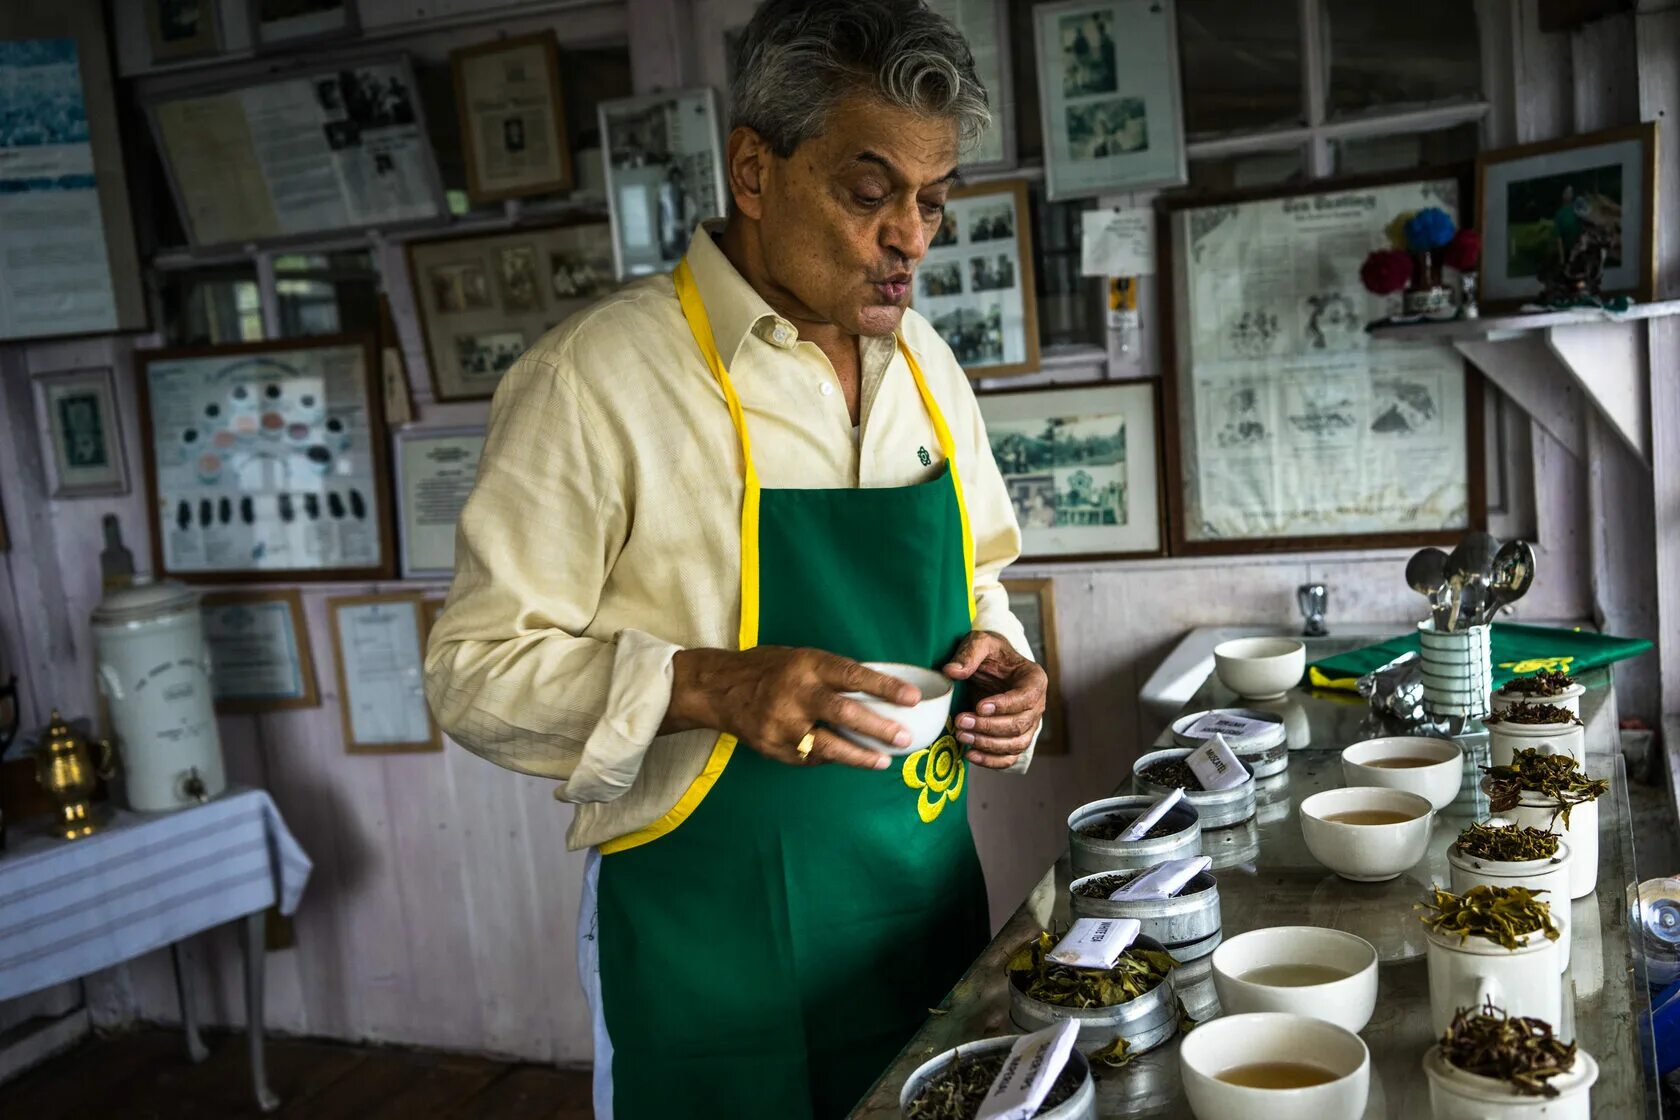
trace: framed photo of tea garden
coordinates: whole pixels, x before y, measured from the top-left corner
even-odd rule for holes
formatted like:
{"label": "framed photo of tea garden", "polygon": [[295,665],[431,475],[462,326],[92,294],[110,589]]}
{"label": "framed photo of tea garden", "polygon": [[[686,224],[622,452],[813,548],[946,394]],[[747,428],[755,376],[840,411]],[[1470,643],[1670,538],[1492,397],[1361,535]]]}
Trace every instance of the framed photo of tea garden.
{"label": "framed photo of tea garden", "polygon": [[940,226],[917,273],[912,298],[917,311],[927,317],[970,377],[1000,377],[1036,371],[1041,365],[1027,184],[1020,179],[951,190]]}
{"label": "framed photo of tea garden", "polygon": [[1651,301],[1656,289],[1657,123],[1647,122],[1610,130],[1483,153],[1477,161],[1479,211],[1476,224],[1484,239],[1480,274],[1484,307],[1509,309],[1539,299],[1547,277],[1560,267],[1567,251],[1603,252],[1601,295]]}
{"label": "framed photo of tea garden", "polygon": [[1069,0],[1033,7],[1040,106],[1048,199],[1053,201],[1186,183],[1187,169],[1180,87],[1175,0]]}
{"label": "framed photo of tea garden", "polygon": [[1194,554],[1405,545],[1449,540],[1486,519],[1479,381],[1450,343],[1373,337],[1364,326],[1385,314],[1384,298],[1367,293],[1358,275],[1367,252],[1389,244],[1385,228],[1399,216],[1437,206],[1459,221],[1469,197],[1467,167],[1225,195],[1160,200],[1162,267],[1166,463],[1173,553]]}
{"label": "framed photo of tea garden", "polygon": [[1156,379],[1142,379],[1053,388],[1035,388],[984,393],[977,396],[993,455],[1006,483],[1021,531],[1023,561],[1155,557],[1163,553],[1162,500],[1157,435],[1159,420]]}

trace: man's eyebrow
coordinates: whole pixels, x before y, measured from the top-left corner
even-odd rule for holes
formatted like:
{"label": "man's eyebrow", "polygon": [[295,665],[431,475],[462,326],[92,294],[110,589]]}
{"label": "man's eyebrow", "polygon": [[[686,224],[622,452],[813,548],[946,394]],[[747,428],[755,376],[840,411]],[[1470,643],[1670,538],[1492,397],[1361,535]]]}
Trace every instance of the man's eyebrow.
{"label": "man's eyebrow", "polygon": [[[866,150],[856,155],[854,162],[879,166],[895,179],[901,180],[905,177],[892,162],[880,154]],[[956,184],[961,178],[958,168],[954,167],[944,175],[934,181],[934,185],[945,183]]]}

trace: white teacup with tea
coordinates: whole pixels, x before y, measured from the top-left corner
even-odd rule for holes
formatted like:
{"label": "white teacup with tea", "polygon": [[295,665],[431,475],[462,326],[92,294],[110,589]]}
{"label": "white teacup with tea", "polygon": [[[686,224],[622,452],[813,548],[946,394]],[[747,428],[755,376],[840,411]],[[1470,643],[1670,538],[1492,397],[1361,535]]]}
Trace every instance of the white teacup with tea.
{"label": "white teacup with tea", "polygon": [[1348,932],[1312,926],[1278,926],[1248,931],[1224,941],[1213,953],[1212,972],[1220,1004],[1226,1013],[1281,1012],[1308,1015],[1356,1032],[1364,1028],[1374,1012],[1378,982],[1378,952],[1368,941]]}
{"label": "white teacup with tea", "polygon": [[1228,1014],[1202,1024],[1184,1036],[1180,1048],[1181,1079],[1192,1111],[1199,1120],[1359,1120],[1365,1110],[1370,1089],[1370,1055],[1359,1035],[1319,1019],[1288,1013]]}

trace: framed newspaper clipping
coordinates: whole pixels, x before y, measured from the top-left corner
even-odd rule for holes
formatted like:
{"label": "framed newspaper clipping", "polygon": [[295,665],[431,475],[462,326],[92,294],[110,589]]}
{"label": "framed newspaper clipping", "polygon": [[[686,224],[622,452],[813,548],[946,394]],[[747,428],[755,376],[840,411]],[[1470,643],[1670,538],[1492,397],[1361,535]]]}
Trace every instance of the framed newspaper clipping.
{"label": "framed newspaper clipping", "polygon": [[1173,552],[1192,554],[1398,546],[1449,541],[1486,520],[1479,380],[1449,342],[1373,338],[1364,326],[1384,314],[1383,299],[1366,292],[1358,276],[1366,253],[1387,244],[1386,226],[1401,216],[1433,205],[1460,216],[1469,202],[1468,169],[1454,168],[1227,195],[1166,198],[1158,202],[1161,231],[1167,473]]}
{"label": "framed newspaper clipping", "polygon": [[553,31],[492,41],[454,51],[450,56],[470,199],[477,203],[570,190],[573,180],[558,62],[558,47]]}

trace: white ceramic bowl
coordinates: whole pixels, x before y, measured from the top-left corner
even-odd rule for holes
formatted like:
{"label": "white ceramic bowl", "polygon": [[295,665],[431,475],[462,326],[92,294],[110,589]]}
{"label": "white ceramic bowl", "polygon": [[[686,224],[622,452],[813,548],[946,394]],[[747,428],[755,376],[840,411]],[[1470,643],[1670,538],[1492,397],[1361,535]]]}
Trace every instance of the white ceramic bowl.
{"label": "white ceramic bowl", "polygon": [[[1380,881],[1391,879],[1417,864],[1425,855],[1432,828],[1434,812],[1430,802],[1422,796],[1401,790],[1372,787],[1352,787],[1322,791],[1304,800],[1299,808],[1305,845],[1316,859],[1343,877],[1359,881]],[[1388,824],[1354,824],[1326,820],[1327,816],[1359,810],[1383,810],[1409,813],[1407,821]]]}
{"label": "white ceramic bowl", "polygon": [[902,706],[865,693],[853,692],[842,694],[875,713],[904,727],[911,734],[911,746],[904,748],[843,728],[835,728],[842,736],[855,744],[899,757],[930,746],[944,733],[953,697],[952,681],[940,672],[907,664],[867,662],[864,667],[905,681],[918,689],[923,697],[915,706]]}
{"label": "white ceramic bowl", "polygon": [[[1395,736],[1367,740],[1346,748],[1341,755],[1344,780],[1348,787],[1379,787],[1406,791],[1425,797],[1436,811],[1445,809],[1457,799],[1464,784],[1463,753],[1457,745],[1448,740],[1418,736]],[[1402,768],[1389,768],[1371,764],[1381,759],[1419,757],[1434,759],[1433,765]]]}
{"label": "white ceramic bowl", "polygon": [[1217,645],[1214,650],[1216,673],[1222,683],[1242,697],[1250,699],[1278,699],[1300,682],[1305,671],[1305,644],[1299,640],[1279,637],[1255,637],[1231,640]]}
{"label": "white ceramic bowl", "polygon": [[[1284,1012],[1317,1018],[1354,1032],[1364,1029],[1374,1011],[1378,982],[1378,953],[1371,943],[1351,933],[1313,926],[1281,926],[1252,930],[1225,940],[1212,954],[1212,973],[1220,1004],[1226,1014],[1258,1012]],[[1285,987],[1247,980],[1242,977],[1266,966],[1295,965],[1322,965],[1347,973],[1346,977],[1321,983]]]}
{"label": "white ceramic bowl", "polygon": [[[1359,1120],[1365,1111],[1370,1085],[1370,1056],[1360,1036],[1341,1027],[1309,1017],[1283,1013],[1230,1014],[1202,1023],[1183,1037],[1180,1047],[1181,1078],[1191,1109],[1198,1120]],[[1218,1079],[1219,1074],[1247,1064],[1278,1062],[1309,1062],[1336,1074],[1336,1079],[1319,1085],[1294,1089],[1264,1089],[1235,1085]]]}

